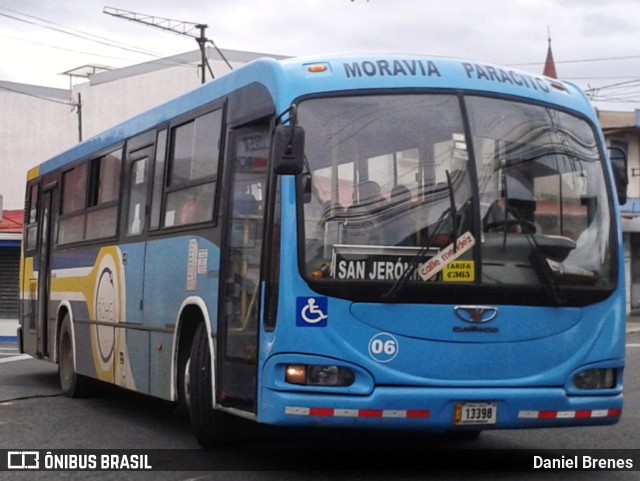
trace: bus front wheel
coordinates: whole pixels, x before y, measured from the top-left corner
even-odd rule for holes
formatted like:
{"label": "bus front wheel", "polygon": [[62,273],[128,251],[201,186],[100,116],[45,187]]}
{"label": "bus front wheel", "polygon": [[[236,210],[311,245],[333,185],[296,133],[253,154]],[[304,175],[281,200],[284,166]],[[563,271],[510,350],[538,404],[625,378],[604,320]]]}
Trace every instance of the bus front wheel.
{"label": "bus front wheel", "polygon": [[229,414],[213,409],[213,388],[211,366],[211,355],[207,330],[205,324],[201,323],[198,327],[194,336],[189,364],[188,384],[184,387],[189,390],[188,399],[192,429],[195,436],[200,445],[208,447],[224,444],[229,444],[237,440],[237,435],[234,429],[234,420]]}
{"label": "bus front wheel", "polygon": [[75,372],[74,362],[74,341],[69,314],[66,314],[64,318],[60,329],[58,343],[59,362],[58,371],[60,384],[63,394],[69,397],[83,397],[88,393],[90,379]]}

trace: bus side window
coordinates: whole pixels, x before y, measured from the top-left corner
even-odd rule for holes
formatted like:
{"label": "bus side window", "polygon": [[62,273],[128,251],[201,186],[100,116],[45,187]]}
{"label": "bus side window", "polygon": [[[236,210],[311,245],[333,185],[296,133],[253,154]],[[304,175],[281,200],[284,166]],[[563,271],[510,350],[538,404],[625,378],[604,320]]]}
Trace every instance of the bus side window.
{"label": "bus side window", "polygon": [[146,214],[147,173],[149,157],[142,157],[131,164],[130,182],[129,189],[129,208],[127,230],[127,235],[137,235],[141,234],[145,226]]}
{"label": "bus side window", "polygon": [[62,173],[62,190],[61,209],[58,230],[58,242],[62,244],[80,241],[84,240],[85,230],[85,207],[87,192],[87,164],[86,162]]}
{"label": "bus side window", "polygon": [[220,151],[222,124],[222,109],[218,109],[171,128],[170,139],[171,137],[165,194],[163,227],[171,227],[212,221]]}
{"label": "bus side window", "polygon": [[150,228],[152,230],[158,229],[160,225],[160,220],[162,201],[165,160],[167,137],[167,129],[159,131],[157,135],[155,159],[155,164],[153,174],[153,187],[151,207]]}
{"label": "bus side window", "polygon": [[87,240],[114,236],[117,231],[118,208],[120,192],[120,176],[122,160],[122,148],[108,154],[92,160],[90,164],[90,170],[88,206],[85,237]]}
{"label": "bus side window", "polygon": [[26,224],[26,240],[25,251],[31,251],[35,250],[37,243],[38,219],[38,204],[39,184],[35,183],[30,186],[27,211]]}

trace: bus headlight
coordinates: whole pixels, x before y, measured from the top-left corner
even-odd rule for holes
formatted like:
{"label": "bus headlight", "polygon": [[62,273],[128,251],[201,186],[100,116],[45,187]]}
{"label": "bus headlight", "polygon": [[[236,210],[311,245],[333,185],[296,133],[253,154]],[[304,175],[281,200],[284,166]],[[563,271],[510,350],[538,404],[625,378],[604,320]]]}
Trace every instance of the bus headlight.
{"label": "bus headlight", "polygon": [[574,386],[579,389],[610,389],[616,386],[616,374],[614,369],[593,369],[583,371],[576,374],[573,379]]}
{"label": "bus headlight", "polygon": [[345,367],[332,365],[298,365],[288,365],[285,370],[285,379],[287,383],[302,385],[325,386],[349,386],[353,384],[355,380],[355,373],[350,369]]}

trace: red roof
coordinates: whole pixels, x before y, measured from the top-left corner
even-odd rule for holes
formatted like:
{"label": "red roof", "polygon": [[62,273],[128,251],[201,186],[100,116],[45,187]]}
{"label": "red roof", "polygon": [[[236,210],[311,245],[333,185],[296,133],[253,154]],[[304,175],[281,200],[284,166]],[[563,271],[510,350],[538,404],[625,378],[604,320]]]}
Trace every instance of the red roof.
{"label": "red roof", "polygon": [[23,220],[24,214],[23,210],[4,210],[2,213],[2,217],[0,220],[0,233],[16,233],[21,234],[23,231]]}

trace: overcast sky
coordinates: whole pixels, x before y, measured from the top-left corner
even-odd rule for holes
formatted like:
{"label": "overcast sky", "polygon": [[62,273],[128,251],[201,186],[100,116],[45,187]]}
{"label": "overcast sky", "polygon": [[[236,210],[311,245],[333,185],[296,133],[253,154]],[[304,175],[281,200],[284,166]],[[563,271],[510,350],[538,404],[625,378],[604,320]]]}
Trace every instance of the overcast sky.
{"label": "overcast sky", "polygon": [[64,88],[69,88],[69,78],[59,73],[87,64],[120,67],[197,49],[195,40],[102,13],[105,6],[172,19],[207,24],[206,34],[219,48],[288,55],[378,51],[456,57],[508,65],[541,74],[547,51],[547,33],[549,28],[558,77],[576,82],[584,89],[597,89],[597,106],[604,109],[640,110],[640,0],[446,0],[70,0],[0,0],[0,80]]}

